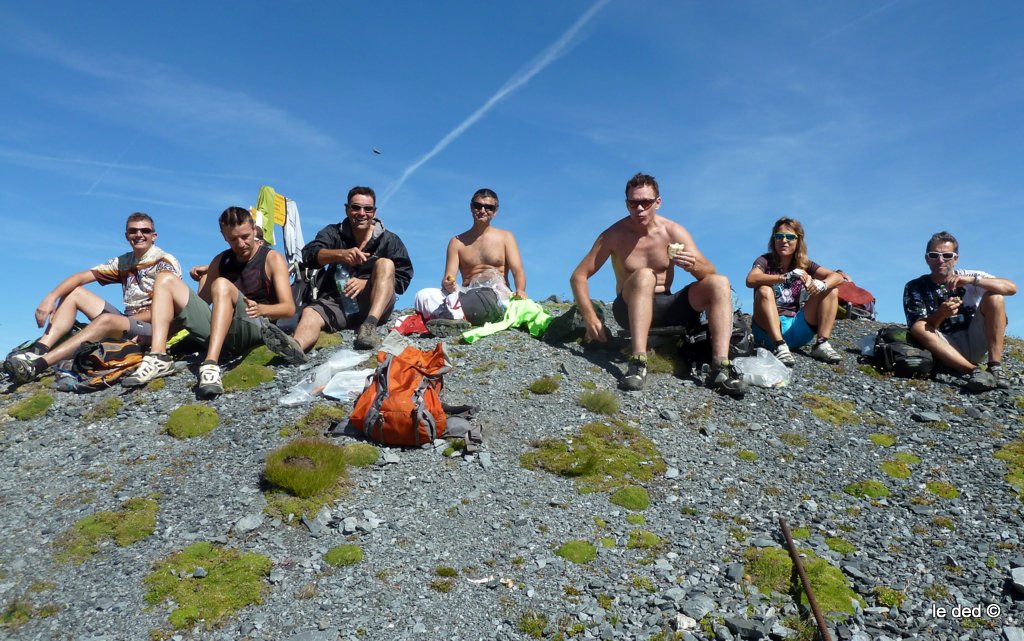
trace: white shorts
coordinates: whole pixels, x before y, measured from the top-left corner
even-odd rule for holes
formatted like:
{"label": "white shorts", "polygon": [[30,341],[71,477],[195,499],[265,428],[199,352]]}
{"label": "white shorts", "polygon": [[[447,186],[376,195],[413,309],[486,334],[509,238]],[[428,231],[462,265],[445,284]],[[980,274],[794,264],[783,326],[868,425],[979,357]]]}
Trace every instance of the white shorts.
{"label": "white shorts", "polygon": [[985,332],[985,321],[981,311],[977,310],[967,329],[948,334],[937,332],[938,336],[955,349],[970,362],[976,364],[981,364],[986,361],[988,354],[988,343]]}

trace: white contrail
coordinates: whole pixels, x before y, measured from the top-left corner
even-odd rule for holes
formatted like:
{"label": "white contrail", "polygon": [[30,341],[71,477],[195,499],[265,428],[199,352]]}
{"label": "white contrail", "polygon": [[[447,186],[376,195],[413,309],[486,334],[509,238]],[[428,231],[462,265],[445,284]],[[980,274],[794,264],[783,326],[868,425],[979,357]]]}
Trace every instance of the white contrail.
{"label": "white contrail", "polygon": [[557,40],[544,51],[534,63],[508,80],[493,96],[461,123],[445,136],[428,152],[406,169],[398,180],[386,189],[381,202],[387,202],[392,195],[399,190],[410,176],[424,164],[442,151],[499,102],[524,85],[536,75],[559,57],[580,30],[609,0],[600,0],[589,9]]}

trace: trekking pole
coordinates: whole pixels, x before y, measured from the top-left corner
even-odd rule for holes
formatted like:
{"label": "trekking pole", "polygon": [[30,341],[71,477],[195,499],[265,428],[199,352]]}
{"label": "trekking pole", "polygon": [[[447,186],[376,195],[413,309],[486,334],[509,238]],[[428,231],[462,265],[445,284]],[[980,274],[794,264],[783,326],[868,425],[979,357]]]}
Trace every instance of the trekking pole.
{"label": "trekking pole", "polygon": [[819,607],[814,596],[809,579],[799,558],[798,552],[786,522],[781,516],[778,520],[785,538],[790,556],[797,570],[814,616],[819,632],[821,641],[832,641],[831,637]]}

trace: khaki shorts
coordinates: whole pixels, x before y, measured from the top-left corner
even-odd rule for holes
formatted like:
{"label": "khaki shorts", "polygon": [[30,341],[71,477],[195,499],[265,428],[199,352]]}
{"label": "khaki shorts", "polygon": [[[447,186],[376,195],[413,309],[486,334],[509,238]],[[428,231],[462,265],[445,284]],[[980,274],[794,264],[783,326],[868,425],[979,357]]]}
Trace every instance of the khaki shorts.
{"label": "khaki shorts", "polygon": [[[226,356],[237,356],[254,346],[262,343],[260,325],[247,317],[243,294],[239,293],[235,306],[234,315],[225,338],[222,354]],[[184,329],[188,330],[192,338],[203,345],[208,343],[211,330],[212,309],[190,288],[188,302],[185,308],[171,321],[171,334]]]}

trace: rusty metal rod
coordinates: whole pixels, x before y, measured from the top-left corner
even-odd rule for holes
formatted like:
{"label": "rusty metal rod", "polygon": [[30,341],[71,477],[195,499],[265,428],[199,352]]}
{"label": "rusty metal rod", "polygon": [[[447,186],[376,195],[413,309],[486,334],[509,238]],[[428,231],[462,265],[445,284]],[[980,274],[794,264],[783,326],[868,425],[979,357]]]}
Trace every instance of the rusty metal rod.
{"label": "rusty metal rod", "polygon": [[779,522],[786,541],[789,553],[794,564],[797,570],[814,616],[819,632],[822,641],[832,641],[831,637],[822,614],[814,596],[809,579],[799,558],[799,554],[785,520],[780,517]]}

